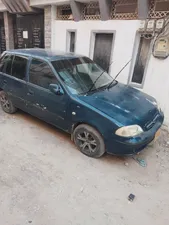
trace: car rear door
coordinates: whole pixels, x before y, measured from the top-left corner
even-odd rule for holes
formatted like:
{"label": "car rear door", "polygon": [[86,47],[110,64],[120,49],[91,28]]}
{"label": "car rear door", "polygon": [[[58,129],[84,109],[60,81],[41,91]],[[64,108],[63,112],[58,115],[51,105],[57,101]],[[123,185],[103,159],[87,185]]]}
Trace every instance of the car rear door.
{"label": "car rear door", "polygon": [[11,94],[12,100],[15,106],[21,109],[26,110],[26,104],[27,106],[26,97],[27,91],[26,93],[27,83],[27,71],[28,61],[28,57],[23,56],[19,55],[15,55],[13,59],[12,65],[11,76],[12,74],[11,85],[11,90],[12,96]]}
{"label": "car rear door", "polygon": [[10,89],[11,79],[11,71],[13,59],[14,56],[10,54],[6,54],[1,58],[0,63],[0,88],[10,95],[11,94],[10,91],[11,87]]}
{"label": "car rear door", "polygon": [[39,59],[33,58],[30,65],[29,74],[29,81],[27,85],[27,99],[29,103],[29,108],[28,106],[29,113],[33,114],[39,118],[44,120],[64,130],[66,130],[68,125],[66,119],[66,111],[68,103],[68,98],[67,94],[61,95],[60,96],[53,93],[49,90],[49,85],[52,84],[58,84],[58,81],[51,68],[48,62]]}
{"label": "car rear door", "polygon": [[26,80],[27,70],[28,58],[27,58],[23,56],[18,56],[13,54],[7,53],[4,57],[0,64],[1,78],[1,86],[4,91],[9,95],[13,103],[16,107],[24,110],[26,105],[25,99],[26,95]]}

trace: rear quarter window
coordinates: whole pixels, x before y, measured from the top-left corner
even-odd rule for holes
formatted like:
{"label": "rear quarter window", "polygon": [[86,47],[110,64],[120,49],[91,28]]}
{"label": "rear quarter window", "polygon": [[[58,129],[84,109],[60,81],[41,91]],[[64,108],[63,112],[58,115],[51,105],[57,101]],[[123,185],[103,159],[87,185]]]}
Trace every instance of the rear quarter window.
{"label": "rear quarter window", "polygon": [[5,54],[7,55],[4,55],[0,61],[0,72],[10,75],[11,75],[11,70],[13,59],[14,56],[9,54]]}

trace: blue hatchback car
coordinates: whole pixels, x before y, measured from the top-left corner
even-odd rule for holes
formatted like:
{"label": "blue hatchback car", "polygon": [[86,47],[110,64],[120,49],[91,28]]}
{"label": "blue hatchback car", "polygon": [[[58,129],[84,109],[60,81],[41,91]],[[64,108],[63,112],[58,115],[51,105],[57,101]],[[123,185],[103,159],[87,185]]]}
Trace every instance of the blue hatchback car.
{"label": "blue hatchback car", "polygon": [[14,50],[6,51],[2,56],[0,60],[0,100],[2,108],[6,113],[15,113],[18,108],[25,111],[71,134],[72,139],[81,152],[88,156],[97,158],[102,156],[105,152],[117,155],[131,155],[139,152],[157,136],[159,135],[159,129],[164,121],[164,116],[155,99],[129,86],[120,83],[112,78],[90,59],[86,57],[70,54],[58,53],[43,49],[23,49],[21,50]]}

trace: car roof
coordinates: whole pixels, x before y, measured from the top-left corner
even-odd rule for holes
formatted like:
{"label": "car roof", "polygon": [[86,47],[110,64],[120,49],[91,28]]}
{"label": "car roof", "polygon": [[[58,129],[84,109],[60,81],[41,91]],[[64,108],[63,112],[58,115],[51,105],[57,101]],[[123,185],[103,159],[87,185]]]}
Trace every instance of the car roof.
{"label": "car roof", "polygon": [[80,55],[76,55],[73,53],[68,53],[54,50],[48,49],[33,48],[31,49],[22,49],[8,50],[6,51],[7,53],[23,55],[24,56],[29,56],[41,58],[44,58],[50,61],[54,61],[66,59],[76,58],[83,57]]}

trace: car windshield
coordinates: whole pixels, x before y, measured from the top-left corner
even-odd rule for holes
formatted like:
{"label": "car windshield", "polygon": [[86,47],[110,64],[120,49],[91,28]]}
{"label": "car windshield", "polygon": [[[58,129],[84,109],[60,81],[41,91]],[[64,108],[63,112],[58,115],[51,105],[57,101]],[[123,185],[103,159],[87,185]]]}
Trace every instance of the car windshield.
{"label": "car windshield", "polygon": [[96,64],[93,61],[86,57],[82,57],[78,58],[73,58],[56,61],[52,61],[52,64],[56,71],[59,75],[62,80],[71,92],[71,93],[76,94],[84,94],[90,91],[92,91],[97,90],[106,86],[112,82],[113,78],[109,76],[107,72],[105,72]]}

